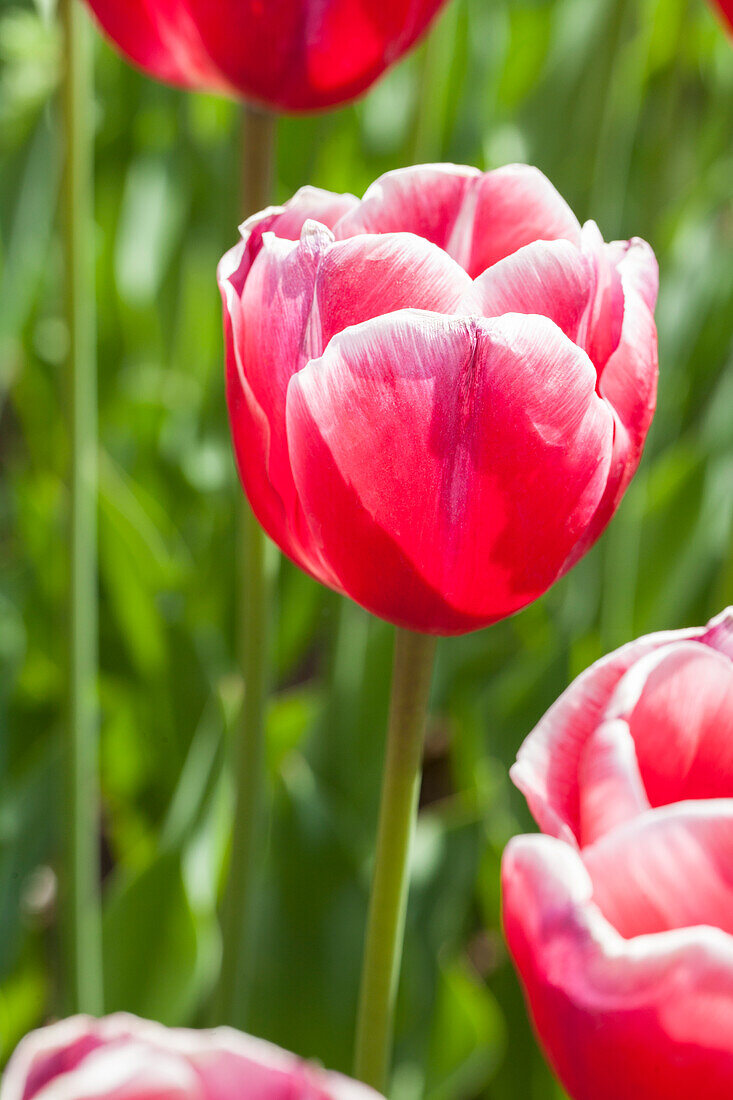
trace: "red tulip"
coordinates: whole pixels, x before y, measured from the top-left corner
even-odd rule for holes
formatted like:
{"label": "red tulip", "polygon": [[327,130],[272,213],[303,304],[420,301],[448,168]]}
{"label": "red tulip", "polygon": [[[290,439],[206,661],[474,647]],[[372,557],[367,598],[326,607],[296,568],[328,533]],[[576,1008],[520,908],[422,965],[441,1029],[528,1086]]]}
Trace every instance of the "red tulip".
{"label": "red tulip", "polygon": [[237,95],[270,107],[291,110],[310,110],[342,104],[364,92],[388,67],[410,49],[446,0],[225,0],[88,0],[105,33],[132,62],[162,81],[195,89],[207,89]]}
{"label": "red tulip", "polygon": [[465,167],[431,166],[390,172],[369,188],[363,200],[305,188],[282,208],[272,208],[244,223],[241,242],[220,261],[219,280],[224,301],[229,412],[240,476],[258,520],[285,553],[310,574],[387,620],[415,630],[447,634],[473,630],[510,614],[539,596],[583,554],[606,526],[636,468],[655,404],[657,364],[653,311],[657,288],[657,261],[642,240],[604,244],[594,223],[581,228],[569,207],[540,172],[522,165],[482,173]]}
{"label": "red tulip", "polygon": [[365,1086],[303,1062],[271,1044],[227,1028],[210,1031],[171,1029],[123,1013],[98,1020],[79,1015],[32,1033],[21,1042],[6,1069],[0,1088],[0,1100],[379,1100],[378,1095]]}
{"label": "red tulip", "polygon": [[545,835],[514,838],[506,850],[503,868],[505,929],[542,1045],[573,1100],[689,1100],[727,1100],[733,1093],[733,607],[702,629],[651,635],[631,643],[592,666],[561,696],[523,745],[512,773]]}

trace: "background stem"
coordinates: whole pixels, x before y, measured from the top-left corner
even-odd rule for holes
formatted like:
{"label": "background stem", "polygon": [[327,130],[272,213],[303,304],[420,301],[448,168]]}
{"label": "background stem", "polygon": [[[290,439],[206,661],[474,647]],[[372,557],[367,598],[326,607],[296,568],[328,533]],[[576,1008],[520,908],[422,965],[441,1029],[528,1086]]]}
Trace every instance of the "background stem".
{"label": "background stem", "polygon": [[436,643],[434,637],[396,629],[392,690],[374,870],[364,952],[356,1038],[355,1077],[384,1092],[391,1053],[394,1006],[401,959],[408,888],[409,855],[416,820],[427,709]]}
{"label": "background stem", "polygon": [[[270,630],[273,581],[269,545],[243,494],[238,490],[241,500],[238,522],[239,601],[238,616],[240,657],[244,686],[244,696],[241,726],[234,739],[233,766],[235,782],[235,807],[230,862],[222,914],[222,960],[215,1022],[245,1027],[254,939],[254,903],[264,830],[265,806],[265,721],[270,672]],[[275,159],[276,116],[244,105],[242,125],[243,153],[242,178],[242,208],[246,218],[271,202]]]}
{"label": "background stem", "polygon": [[90,29],[86,12],[77,0],[59,0],[65,60],[61,97],[65,160],[62,187],[63,228],[69,353],[71,459],[70,498],[69,716],[67,754],[66,875],[62,887],[65,904],[65,931],[69,953],[68,996],[72,1010],[100,1014],[103,1004],[98,818],[100,801],[98,784],[97,613],[97,386],[95,352],[96,338],[94,285],[92,185],[93,181],[93,79]]}

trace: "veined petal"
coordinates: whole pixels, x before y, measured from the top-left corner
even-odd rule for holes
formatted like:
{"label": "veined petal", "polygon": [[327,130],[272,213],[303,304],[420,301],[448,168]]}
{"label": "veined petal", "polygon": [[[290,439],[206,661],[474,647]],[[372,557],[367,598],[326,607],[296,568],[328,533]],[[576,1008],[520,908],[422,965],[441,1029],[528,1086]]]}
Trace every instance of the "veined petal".
{"label": "veined petal", "polygon": [[[611,417],[595,393],[595,373],[587,357],[546,318],[511,315],[493,319],[447,317],[411,310],[376,319],[334,337],[321,359],[312,362],[291,380],[287,401],[288,443],[298,493],[321,550],[349,594],[378,615],[414,628],[449,633],[503,617],[535,598],[554,581],[564,549],[574,543],[603,491],[611,448]],[[385,569],[376,567],[376,543],[387,538],[405,562],[396,590],[385,590]],[[410,570],[416,582],[441,595],[446,609],[439,622],[411,602]],[[539,540],[543,555],[530,551]]]}
{"label": "veined petal", "polygon": [[550,836],[516,837],[506,848],[503,864],[504,924],[509,947],[518,968],[536,1029],[563,1084],[575,1100],[617,1100],[620,1095],[651,1100],[686,1100],[692,1094],[710,1100],[726,1100],[733,1088],[733,938],[719,929],[701,926],[623,940],[593,901],[593,882],[576,849]]}

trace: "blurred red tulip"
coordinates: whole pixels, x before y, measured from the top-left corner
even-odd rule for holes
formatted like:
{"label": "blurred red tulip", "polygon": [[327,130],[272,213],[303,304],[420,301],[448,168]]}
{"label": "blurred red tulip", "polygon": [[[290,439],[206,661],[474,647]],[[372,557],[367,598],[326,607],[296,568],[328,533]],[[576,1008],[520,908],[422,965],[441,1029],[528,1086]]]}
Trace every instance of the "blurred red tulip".
{"label": "blurred red tulip", "polygon": [[704,628],[646,636],[597,662],[568,688],[524,743],[512,772],[545,836],[515,837],[506,850],[503,868],[505,929],[542,1045],[573,1100],[686,1100],[691,1096],[727,1100],[733,1093],[733,607]]}
{"label": "blurred red tulip", "polygon": [[191,88],[213,90],[236,95],[273,108],[297,111],[323,108],[346,102],[364,92],[384,71],[410,49],[446,0],[303,0],[87,0],[105,32],[130,61],[161,80]]}
{"label": "blurred red tulip", "polygon": [[389,173],[370,187],[362,201],[305,187],[284,208],[273,208],[246,221],[240,243],[223,258],[218,271],[225,312],[229,412],[239,471],[255,515],[280,548],[307,572],[385,619],[415,630],[446,634],[471,631],[510,614],[539,596],[587,550],[611,517],[638,464],[655,403],[657,364],[654,312],[658,269],[651,248],[640,240],[604,244],[594,223],[582,227],[542,173],[520,164],[485,173],[450,165],[413,168]]}
{"label": "blurred red tulip", "polygon": [[325,1072],[268,1043],[224,1027],[210,1032],[170,1028],[120,1013],[100,1020],[77,1016],[32,1033],[22,1041],[10,1061],[0,1084],[0,1100],[379,1100],[378,1093],[336,1073]]}
{"label": "blurred red tulip", "polygon": [[733,31],[733,0],[714,0],[714,2],[730,30]]}

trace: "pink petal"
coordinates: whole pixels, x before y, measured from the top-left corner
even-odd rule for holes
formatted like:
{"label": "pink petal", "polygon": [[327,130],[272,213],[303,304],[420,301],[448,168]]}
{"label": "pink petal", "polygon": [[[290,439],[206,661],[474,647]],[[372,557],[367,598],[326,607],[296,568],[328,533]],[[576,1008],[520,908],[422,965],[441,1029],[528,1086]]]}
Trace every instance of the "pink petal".
{"label": "pink petal", "polygon": [[581,341],[599,373],[620,341],[624,312],[624,293],[619,270],[615,261],[619,258],[613,246],[605,244],[595,223],[590,221],[583,226],[582,235],[583,250],[592,273],[592,291]]}
{"label": "pink petal", "polygon": [[578,778],[580,793],[580,839],[583,846],[589,844],[611,830],[635,818],[650,807],[649,802],[639,770],[635,744],[626,723],[618,719],[605,721],[592,733],[585,746],[579,763]]}
{"label": "pink petal", "polygon": [[581,252],[569,242],[559,240],[550,242],[536,241],[521,248],[511,255],[500,260],[477,278],[461,306],[461,311],[468,313],[476,312],[486,317],[500,316],[506,313],[536,314],[548,317],[572,340],[576,342],[581,321],[586,311],[591,290],[591,268]]}
{"label": "pink petal", "polygon": [[[335,193],[311,186],[303,186],[281,207],[273,207],[269,209],[273,215],[266,228],[279,237],[292,240],[299,240],[305,221],[312,220],[332,229],[342,217],[359,205],[359,201],[354,195],[347,193]],[[250,223],[246,222],[245,229]]]}
{"label": "pink petal", "polygon": [[[21,1042],[7,1066],[0,1085],[0,1100],[147,1100],[199,1100],[196,1074],[180,1057],[147,1042],[145,1031],[146,1024],[124,1014],[99,1021],[90,1017],[77,1016],[32,1033]],[[160,1025],[146,1025],[164,1032]]]}
{"label": "pink petal", "polygon": [[254,1038],[230,1028],[219,1028],[213,1031],[198,1033],[201,1038],[198,1044],[192,1043],[190,1037],[198,1034],[186,1031],[178,1032],[188,1047],[188,1058],[202,1084],[202,1100],[379,1100],[379,1094],[367,1086],[337,1073],[326,1071],[314,1064],[304,1061],[268,1042]]}
{"label": "pink petal", "polygon": [[547,836],[517,837],[508,845],[503,862],[504,924],[509,947],[519,971],[539,1039],[573,1100],[617,1100],[621,1097],[648,1100],[686,1100],[695,1095],[710,1100],[727,1100],[733,1088],[733,938],[718,929],[699,927],[623,940],[592,901],[593,884],[578,854],[571,846]]}
{"label": "pink petal", "polygon": [[[269,232],[282,239],[298,241],[306,221],[314,221],[330,229],[350,210],[359,205],[359,200],[354,195],[333,193],[316,187],[303,186],[284,205],[269,207],[248,217],[240,227],[240,234],[250,264],[242,265],[240,259],[236,266],[242,286],[251,265],[262,247],[263,234]],[[228,255],[241,256],[243,246],[241,242]],[[219,266],[227,266],[227,255]]]}
{"label": "pink petal", "polygon": [[583,849],[582,857],[593,882],[593,899],[607,919],[624,938],[699,925],[709,925],[733,934],[733,800],[708,799],[700,802],[686,802],[646,812]]}
{"label": "pink petal", "polygon": [[651,806],[660,806],[689,799],[733,797],[733,661],[701,641],[680,641],[660,649],[635,665],[620,683],[610,705],[615,716],[625,719],[633,739],[640,772]]}
{"label": "pink petal", "polygon": [[524,165],[510,165],[485,173],[477,186],[476,204],[469,260],[466,268],[474,277],[523,246],[537,240],[551,240],[565,239],[580,245],[580,226],[571,209],[546,177],[536,168]]}
{"label": "pink petal", "polygon": [[481,176],[477,169],[451,165],[427,165],[399,169],[386,173],[369,186],[360,204],[337,223],[333,232],[340,239],[363,233],[411,232],[428,240],[454,255],[450,246],[455,227],[464,205]]}
{"label": "pink petal", "polygon": [[724,654],[733,660],[733,607],[728,607],[709,623],[703,639],[706,644]]}
{"label": "pink petal", "polygon": [[[569,558],[568,569],[584,554],[602,533],[616,510],[638,466],[656,404],[658,367],[656,327],[650,305],[656,262],[649,246],[642,241],[628,242],[629,248],[618,266],[624,301],[620,339],[609,357],[599,369],[599,392],[613,410],[615,421],[613,456],[606,491],[591,524]],[[590,345],[592,353],[603,358],[599,351],[600,339],[597,332]],[[612,346],[616,336],[612,334],[606,347]]]}
{"label": "pink petal", "polygon": [[533,241],[565,238],[580,244],[580,226],[569,207],[542,173],[526,165],[512,165],[483,174],[474,169],[450,165],[431,165],[396,170],[384,175],[368,189],[360,206],[340,220],[334,231],[339,238],[361,233],[408,231],[422,236],[443,248],[475,278],[493,264]]}
{"label": "pink petal", "polygon": [[298,243],[265,234],[253,265],[236,250],[222,261],[219,278],[225,305],[228,393],[231,422],[240,475],[251,504],[260,522],[285,552],[315,576],[334,587],[339,586],[318,551],[299,503],[291,474],[285,426],[285,398],[289,379],[311,359],[321,355],[333,334],[351,325],[413,303],[426,309],[453,310],[470,285],[469,277],[443,251],[412,235],[396,234],[358,238],[334,243],[332,236],[321,224],[306,222]]}
{"label": "pink petal", "polygon": [[123,1100],[378,1100],[378,1095],[366,1086],[306,1062],[269,1043],[227,1028],[205,1031],[170,1028],[122,1013],[98,1020],[87,1017],[76,1017],[34,1032],[22,1041],[8,1065],[0,1087],[0,1100]]}
{"label": "pink petal", "polygon": [[[478,626],[503,617],[537,597],[554,581],[563,555],[579,536],[603,491],[611,442],[611,421],[607,409],[594,392],[595,374],[587,357],[546,318],[511,315],[496,319],[450,318],[411,310],[380,318],[334,337],[320,360],[311,363],[289,383],[286,430],[297,489],[318,543],[347,592],[371,611],[404,626],[447,633]],[[390,554],[390,569],[385,568],[383,554]]]}
{"label": "pink petal", "polygon": [[706,632],[702,629],[655,633],[634,641],[596,662],[573,682],[547,712],[523,743],[510,773],[513,781],[526,797],[532,814],[543,831],[575,843],[581,836],[579,770],[582,755],[591,736],[604,719],[613,693],[627,670],[644,655],[676,641],[700,638]]}

